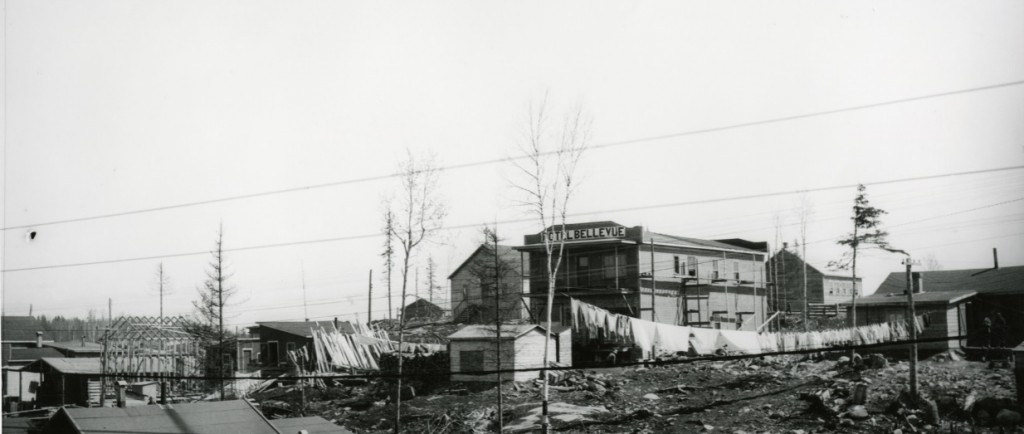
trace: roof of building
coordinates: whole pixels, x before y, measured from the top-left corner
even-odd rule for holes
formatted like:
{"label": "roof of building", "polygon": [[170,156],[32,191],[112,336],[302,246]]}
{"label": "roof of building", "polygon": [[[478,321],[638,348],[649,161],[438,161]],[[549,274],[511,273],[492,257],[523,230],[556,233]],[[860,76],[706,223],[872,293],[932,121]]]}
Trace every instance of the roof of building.
{"label": "roof of building", "polygon": [[[518,272],[522,264],[520,253],[514,247],[498,244],[497,249],[499,258],[517,272]],[[474,252],[467,257],[465,261],[456,268],[447,278],[451,279],[466,267],[478,259],[482,260],[487,259],[493,260],[493,254],[490,254],[490,249],[485,245],[481,244]],[[480,258],[478,255],[482,252],[487,254],[487,258]],[[490,261],[491,269],[493,274],[493,262]]]}
{"label": "roof of building", "polygon": [[52,348],[66,352],[87,352],[91,353],[96,352],[102,352],[103,346],[104,345],[93,342],[78,340],[80,341],[68,341],[43,343],[43,346]]}
{"label": "roof of building", "polygon": [[256,434],[276,434],[280,432],[251,405],[243,400],[164,405],[154,405],[120,408],[61,408],[51,420],[61,417],[69,419],[80,433],[108,433],[115,432],[150,433],[241,434],[247,433]]}
{"label": "roof of building", "polygon": [[764,251],[743,247],[735,244],[731,244],[719,241],[699,239],[651,232],[647,235],[651,236],[656,244],[667,244],[685,247],[699,248],[748,252],[754,254],[764,254]]}
{"label": "roof of building", "polygon": [[[923,293],[914,293],[914,305],[929,304],[954,304],[969,298],[977,294],[976,292],[927,292]],[[859,298],[857,302],[857,307],[868,306],[899,306],[908,304],[905,294],[874,294],[870,296]],[[852,304],[849,300],[840,304],[844,306],[849,306]]]}
{"label": "roof of building", "polygon": [[[774,261],[783,261],[777,258],[781,255],[785,255],[786,260],[798,261],[795,263],[803,264],[804,262],[800,256],[788,250],[781,250],[769,258],[769,269]],[[806,263],[807,267],[815,272],[819,273],[825,277],[837,279],[851,280],[852,276],[844,275],[833,272],[823,271],[809,263]],[[858,282],[863,282],[863,277],[857,277]]]}
{"label": "roof of building", "polygon": [[[451,340],[494,340],[497,336],[497,330],[495,326],[485,325],[467,325],[447,338]],[[501,329],[502,339],[516,339],[536,329],[543,331],[545,327],[535,324],[523,324],[521,325],[502,325]],[[566,326],[558,326],[552,328],[552,334],[559,334],[570,328]]]}
{"label": "roof of building", "polygon": [[[920,272],[923,284],[923,293],[940,292],[975,292],[979,294],[1024,294],[1024,266],[1000,267],[1002,268],[928,271]],[[875,294],[904,294],[906,287],[906,272],[893,272],[886,278],[875,292]]]}
{"label": "roof of building", "polygon": [[[279,321],[277,322],[257,322],[260,326],[264,326],[272,329],[302,337],[312,338],[312,329],[316,327],[321,327],[327,330],[334,330],[334,321]],[[348,334],[355,334],[355,330],[349,322],[345,321],[339,321],[336,328],[343,333]]]}
{"label": "roof of building", "polygon": [[2,365],[5,366],[12,362],[31,362],[46,357],[58,358],[63,357],[63,354],[52,348],[18,348],[12,347],[8,344],[4,344],[2,350]]}
{"label": "roof of building", "polygon": [[23,370],[31,372],[40,372],[43,364],[50,366],[54,370],[66,374],[100,374],[102,371],[101,363],[99,358],[74,358],[52,357],[45,357],[37,360],[26,366]]}
{"label": "roof of building", "polygon": [[24,417],[2,417],[2,432],[6,434],[35,432],[36,428],[35,424],[32,423],[32,418]]}
{"label": "roof of building", "polygon": [[43,331],[43,340],[48,341],[53,341],[52,333],[44,329],[44,324],[36,318],[32,316],[2,316],[2,325],[0,325],[0,339],[4,342],[14,342],[35,341],[37,336],[36,331]]}
{"label": "roof of building", "polygon": [[308,417],[300,417],[270,420],[271,424],[283,433],[296,433],[303,429],[310,434],[324,433],[337,434],[354,434],[350,430],[332,423],[324,418],[317,416],[310,416]]}

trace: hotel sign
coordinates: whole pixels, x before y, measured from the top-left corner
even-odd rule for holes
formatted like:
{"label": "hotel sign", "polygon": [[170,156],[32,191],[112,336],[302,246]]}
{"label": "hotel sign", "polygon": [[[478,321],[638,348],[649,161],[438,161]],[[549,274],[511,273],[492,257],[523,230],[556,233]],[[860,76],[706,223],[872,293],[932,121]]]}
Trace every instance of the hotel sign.
{"label": "hotel sign", "polygon": [[541,234],[543,241],[553,241],[551,242],[582,240],[608,238],[622,238],[626,236],[626,228],[623,226],[615,226],[611,227],[602,227],[592,228],[545,232]]}

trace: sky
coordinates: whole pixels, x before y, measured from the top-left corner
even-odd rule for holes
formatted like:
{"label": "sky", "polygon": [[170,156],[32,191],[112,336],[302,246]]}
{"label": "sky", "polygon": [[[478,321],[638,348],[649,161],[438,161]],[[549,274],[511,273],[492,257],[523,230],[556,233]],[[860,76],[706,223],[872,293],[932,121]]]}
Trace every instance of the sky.
{"label": "sky", "polygon": [[[834,241],[849,231],[854,185],[865,182],[872,204],[889,212],[882,218],[893,245],[949,269],[991,267],[996,247],[1001,266],[1024,265],[1024,23],[1024,3],[1017,1],[660,2],[320,1],[6,1],[3,7],[3,312],[8,315],[106,315],[110,299],[114,315],[156,315],[159,311],[156,271],[161,261],[172,282],[164,299],[166,314],[192,314],[220,225],[235,294],[226,314],[228,327],[244,327],[257,321],[380,317],[387,314],[381,256],[382,201],[399,188],[393,174],[403,156],[433,154],[442,169],[438,191],[448,205],[445,227],[415,260],[423,297],[428,257],[437,264],[438,285],[480,244],[479,227],[495,223],[508,244],[522,244],[522,235],[539,232],[512,185],[522,179],[507,158],[519,156],[529,107],[545,98],[554,117],[580,106],[592,118],[591,144],[578,169],[581,182],[568,207],[574,221],[610,220],[679,236],[790,242],[799,238],[798,215],[803,199],[811,212],[806,236],[809,264],[821,268],[844,252]],[[857,267],[871,293],[888,273],[902,270],[900,255],[868,250]],[[373,269],[374,291],[368,306],[368,273]]]}

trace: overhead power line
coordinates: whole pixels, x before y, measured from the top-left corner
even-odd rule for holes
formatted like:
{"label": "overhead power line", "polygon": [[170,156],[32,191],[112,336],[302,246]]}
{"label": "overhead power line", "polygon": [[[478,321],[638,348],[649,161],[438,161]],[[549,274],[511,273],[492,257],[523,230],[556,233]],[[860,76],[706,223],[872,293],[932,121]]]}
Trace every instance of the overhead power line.
{"label": "overhead power line", "polygon": [[[735,196],[622,208],[591,211],[569,214],[570,217],[602,213],[622,212],[704,204],[772,197],[809,192],[817,192],[857,187],[858,183],[837,185],[810,189],[774,192]],[[3,273],[96,265],[158,259],[202,255],[210,254],[208,250],[198,251],[84,262],[46,265],[20,268],[4,269]],[[377,232],[373,233],[288,242],[267,244],[223,249],[224,252],[235,252],[292,246],[316,244],[372,238],[383,236]],[[970,171],[946,173],[862,183],[866,185],[882,185],[979,174],[1024,169],[1024,165]],[[502,224],[520,223],[534,221],[531,217],[494,222],[476,223],[446,226],[440,229],[447,230],[473,228],[487,223]]]}
{"label": "overhead power line", "polygon": [[[674,133],[604,143],[590,146],[590,149],[601,149],[724,131],[823,116],[943,97],[1015,86],[1024,84],[1024,79],[1009,82],[892,100],[788,116],[777,117],[754,121],[736,123],[714,127],[690,130]],[[5,227],[3,231],[102,219],[182,208],[275,195],[390,179],[401,175],[400,172],[288,188],[189,202],[97,215],[48,221]],[[515,156],[490,159],[438,167],[438,171],[448,171],[514,161],[526,158],[526,156]],[[541,155],[550,155],[556,151],[548,151]]]}

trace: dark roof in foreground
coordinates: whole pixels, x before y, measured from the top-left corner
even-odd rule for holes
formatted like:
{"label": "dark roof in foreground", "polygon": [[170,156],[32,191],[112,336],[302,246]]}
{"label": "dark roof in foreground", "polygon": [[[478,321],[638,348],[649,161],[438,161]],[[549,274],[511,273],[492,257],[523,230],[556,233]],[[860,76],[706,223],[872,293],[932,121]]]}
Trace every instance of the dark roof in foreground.
{"label": "dark roof in foreground", "polygon": [[284,434],[297,433],[301,430],[305,430],[309,434],[327,433],[334,434],[354,434],[350,430],[332,423],[324,418],[317,416],[312,416],[308,417],[301,417],[270,420],[271,424]]}
{"label": "dark roof in foreground", "polygon": [[[924,293],[939,292],[975,292],[979,294],[1024,294],[1024,266],[1013,266],[996,269],[977,269],[926,271],[920,272],[923,282]],[[906,272],[895,272],[890,274],[874,293],[877,294],[903,294],[906,288]]]}
{"label": "dark roof in foreground", "polygon": [[244,400],[164,405],[151,405],[122,408],[61,408],[49,423],[54,426],[58,418],[69,418],[79,428],[78,433],[150,433],[173,434],[181,433],[204,434],[275,434],[280,432],[269,423],[259,412]]}
{"label": "dark roof in foreground", "polygon": [[[287,333],[308,338],[312,338],[312,333],[311,329],[319,326],[328,331],[334,330],[334,325],[333,321],[312,321],[308,322],[302,321],[279,321],[277,322],[257,322],[258,325],[263,326]],[[339,321],[337,329],[343,333],[350,334],[356,333],[353,327],[348,321]]]}

